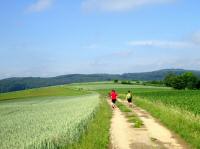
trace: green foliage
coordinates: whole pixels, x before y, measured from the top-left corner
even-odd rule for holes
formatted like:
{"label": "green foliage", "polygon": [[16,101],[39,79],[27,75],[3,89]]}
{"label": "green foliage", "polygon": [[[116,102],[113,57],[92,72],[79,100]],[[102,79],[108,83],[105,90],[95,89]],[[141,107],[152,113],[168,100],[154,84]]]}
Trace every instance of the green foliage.
{"label": "green foliage", "polygon": [[140,81],[138,80],[137,79],[136,84],[140,84]]}
{"label": "green foliage", "polygon": [[197,89],[200,89],[200,81],[199,79],[196,85]]}
{"label": "green foliage", "polygon": [[181,75],[169,74],[165,77],[164,81],[166,86],[173,87],[175,89],[196,89],[200,88],[198,86],[198,81],[199,81],[197,77],[198,76],[196,76],[191,72],[187,72],[182,74]]}
{"label": "green foliage", "polygon": [[118,83],[118,80],[116,79],[115,78],[114,83]]}
{"label": "green foliage", "polygon": [[127,80],[123,80],[122,82],[121,80],[121,84],[132,84],[131,81]]}
{"label": "green foliage", "polygon": [[174,89],[184,89],[188,86],[187,85],[183,77],[184,76],[179,76],[175,77],[173,81],[172,86]]}
{"label": "green foliage", "polygon": [[170,74],[167,74],[164,80],[165,85],[169,87],[172,87],[174,82],[174,80],[176,77],[176,75],[172,73],[168,73]]}
{"label": "green foliage", "polygon": [[198,81],[198,78],[191,72],[186,72],[188,73],[184,73],[182,76],[182,80],[183,79],[185,83],[187,88],[190,89],[195,89],[197,85]]}

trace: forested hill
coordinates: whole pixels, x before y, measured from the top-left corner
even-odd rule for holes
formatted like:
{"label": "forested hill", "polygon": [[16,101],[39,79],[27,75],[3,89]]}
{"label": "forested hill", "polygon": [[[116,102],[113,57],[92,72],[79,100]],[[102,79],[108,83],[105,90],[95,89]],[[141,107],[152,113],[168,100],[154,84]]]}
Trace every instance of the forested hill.
{"label": "forested hill", "polygon": [[89,75],[83,74],[75,74],[65,75],[54,77],[45,78],[33,77],[15,78],[11,78],[0,80],[0,92],[7,92],[20,90],[33,88],[49,86],[56,85],[60,85],[70,83],[88,82],[101,81],[108,81],[116,79],[121,80],[144,80],[148,81],[153,80],[162,80],[168,73],[181,74],[185,72],[192,72],[198,76],[200,76],[200,71],[191,70],[175,69],[165,69],[161,70],[149,72],[137,73],[126,73],[121,75],[117,74],[87,74]]}

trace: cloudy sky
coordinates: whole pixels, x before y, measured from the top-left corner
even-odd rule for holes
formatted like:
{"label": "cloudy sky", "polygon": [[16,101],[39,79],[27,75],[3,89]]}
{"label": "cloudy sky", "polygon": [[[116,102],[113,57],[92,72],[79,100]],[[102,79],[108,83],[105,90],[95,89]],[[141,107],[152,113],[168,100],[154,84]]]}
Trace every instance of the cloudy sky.
{"label": "cloudy sky", "polygon": [[0,5],[0,78],[19,76],[39,76],[41,77],[75,73],[113,73],[140,72],[149,71],[166,68],[174,68],[195,69],[200,70],[200,1],[194,0],[74,0],[1,0]]}

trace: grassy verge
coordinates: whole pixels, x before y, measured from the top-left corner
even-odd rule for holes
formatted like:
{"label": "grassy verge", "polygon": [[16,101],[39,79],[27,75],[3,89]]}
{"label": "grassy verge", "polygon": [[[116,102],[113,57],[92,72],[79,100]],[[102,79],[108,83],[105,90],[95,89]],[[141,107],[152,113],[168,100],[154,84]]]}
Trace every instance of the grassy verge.
{"label": "grassy verge", "polygon": [[132,112],[131,109],[130,109],[126,106],[120,102],[118,101],[117,100],[116,104],[119,109],[123,112]]}
{"label": "grassy verge", "polygon": [[163,103],[159,102],[152,102],[146,99],[142,99],[137,97],[136,99],[135,97],[135,104],[145,109],[152,114],[152,116],[156,117],[157,118],[170,129],[177,133],[178,134],[187,142],[193,147],[191,148],[200,149],[200,125],[200,117],[195,115],[191,113],[180,109],[175,107],[164,105]]}
{"label": "grassy verge", "polygon": [[134,124],[134,128],[141,128],[143,125],[143,123],[133,111],[125,105],[118,101],[116,104],[119,109],[123,112],[124,112],[126,117],[127,117],[129,122]]}
{"label": "grassy verge", "polygon": [[109,135],[110,121],[112,114],[111,108],[110,107],[107,103],[105,98],[101,98],[102,101],[101,102],[98,110],[97,111],[95,116],[91,121],[87,127],[87,128],[86,132],[82,135],[79,141],[73,144],[69,147],[66,148],[75,149],[107,149],[109,145]]}

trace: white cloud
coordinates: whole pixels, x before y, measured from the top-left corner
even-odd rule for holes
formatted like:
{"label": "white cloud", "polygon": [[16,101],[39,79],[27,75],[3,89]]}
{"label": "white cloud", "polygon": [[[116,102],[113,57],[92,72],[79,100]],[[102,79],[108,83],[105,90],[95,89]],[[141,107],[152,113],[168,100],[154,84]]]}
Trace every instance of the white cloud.
{"label": "white cloud", "polygon": [[174,48],[179,49],[190,48],[194,48],[196,46],[193,42],[185,41],[175,41],[159,40],[133,40],[135,41],[130,41],[129,40],[128,45],[137,46],[145,46],[152,47],[167,48]]}
{"label": "white cloud", "polygon": [[87,11],[97,10],[104,11],[124,11],[133,9],[144,6],[149,5],[160,4],[172,2],[177,1],[175,0],[84,0],[82,4],[83,9]]}
{"label": "white cloud", "polygon": [[52,6],[53,0],[37,0],[37,1],[29,6],[27,10],[30,12],[40,12],[48,9]]}

